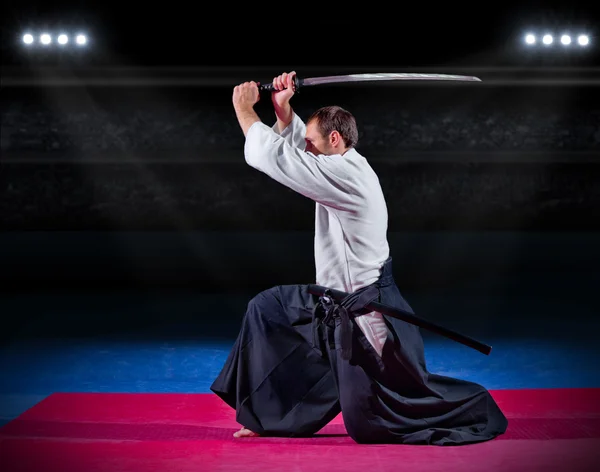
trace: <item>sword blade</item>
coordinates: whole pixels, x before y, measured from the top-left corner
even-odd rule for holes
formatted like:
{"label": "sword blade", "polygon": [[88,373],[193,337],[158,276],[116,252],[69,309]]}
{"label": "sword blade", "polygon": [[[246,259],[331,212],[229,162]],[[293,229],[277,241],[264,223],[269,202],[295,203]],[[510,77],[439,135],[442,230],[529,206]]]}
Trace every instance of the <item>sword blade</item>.
{"label": "sword blade", "polygon": [[[473,76],[446,74],[410,73],[366,73],[362,74],[356,74],[303,78],[295,77],[295,85],[296,89],[306,86],[310,86],[332,84],[339,84],[357,82],[386,81],[449,81],[472,82],[482,82],[478,77]],[[259,92],[267,91],[272,92],[274,89],[272,83],[268,83],[259,85]]]}
{"label": "sword blade", "polygon": [[301,86],[310,86],[328,84],[359,82],[382,81],[405,81],[409,80],[438,81],[458,81],[481,82],[479,78],[474,76],[443,74],[411,73],[368,73],[364,74],[358,74],[305,78],[301,80]]}

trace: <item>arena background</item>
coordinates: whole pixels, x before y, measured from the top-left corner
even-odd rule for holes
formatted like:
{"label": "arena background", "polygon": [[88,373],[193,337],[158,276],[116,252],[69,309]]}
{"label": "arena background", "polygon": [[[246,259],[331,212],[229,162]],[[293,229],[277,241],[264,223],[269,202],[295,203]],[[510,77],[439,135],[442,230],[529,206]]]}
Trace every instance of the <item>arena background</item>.
{"label": "arena background", "polygon": [[[208,85],[180,86],[175,78],[158,78],[162,85],[134,86],[116,78],[94,87],[49,85],[9,87],[5,93],[2,118],[2,226],[2,286],[12,291],[80,291],[182,289],[196,293],[255,292],[277,284],[313,282],[314,204],[247,165],[243,156],[243,138],[231,106],[231,88],[223,85],[235,79],[266,79],[268,70],[237,70],[215,75]],[[490,280],[472,291],[532,293],[536,288],[553,295],[568,296],[586,305],[580,291],[594,286],[599,250],[596,243],[600,197],[600,87],[572,80],[566,85],[538,84],[533,74],[516,83],[497,84],[498,71],[478,71],[485,81],[480,85],[323,86],[304,89],[292,100],[297,113],[304,118],[316,107],[337,103],[355,112],[360,129],[359,149],[377,171],[388,202],[390,243],[400,286],[411,292],[449,291]],[[268,96],[257,108],[265,123],[274,123]],[[187,81],[202,83],[202,69],[188,73]],[[326,75],[324,69],[308,70],[307,74]],[[131,323],[136,323],[140,314],[130,312]],[[65,78],[55,73],[56,84]]]}
{"label": "arena background", "polygon": [[[263,24],[264,8],[232,14],[225,5],[215,5],[220,14],[216,32],[196,27],[199,20],[182,5],[172,10],[174,39],[147,35],[167,11],[145,9],[146,23],[126,32],[139,14],[128,10],[113,18],[109,6],[87,15],[81,6],[70,22],[84,21],[92,35],[89,51],[61,57],[18,50],[14,39],[18,27],[36,23],[26,18],[61,18],[58,7],[26,7],[4,16],[2,89],[0,184],[0,299],[3,385],[0,389],[0,422],[10,427],[23,414],[57,392],[205,394],[224,362],[249,300],[260,291],[276,285],[314,282],[314,203],[269,179],[244,163],[244,140],[231,105],[232,86],[246,80],[268,81],[281,72],[295,70],[302,77],[365,72],[430,72],[472,74],[484,80],[477,84],[416,83],[306,87],[291,102],[302,119],[319,106],[338,104],[355,113],[360,131],[358,148],[378,173],[388,204],[390,246],[396,283],[417,314],[494,345],[490,358],[424,331],[430,371],[477,381],[493,390],[595,388],[600,385],[597,342],[600,276],[600,73],[597,48],[574,56],[541,55],[515,47],[509,40],[535,21],[536,8],[514,6],[491,12],[483,6],[471,12],[481,20],[476,28],[451,6],[438,10],[430,23],[438,29],[431,40],[417,43],[419,20],[412,25],[408,9],[402,18],[382,15],[375,6],[360,14],[346,8],[345,26],[364,32],[339,41],[331,35],[299,36],[280,26],[291,15],[280,10],[279,19]],[[303,9],[294,19],[294,31],[337,11],[334,7],[317,15]],[[256,107],[265,123],[275,122],[267,96]],[[342,48],[338,55],[328,55],[330,43]],[[591,15],[583,15],[582,25],[594,25]],[[27,463],[27,454],[6,456]],[[575,7],[564,18],[573,23]],[[559,21],[560,9],[548,18]],[[451,36],[461,24],[463,34]]]}

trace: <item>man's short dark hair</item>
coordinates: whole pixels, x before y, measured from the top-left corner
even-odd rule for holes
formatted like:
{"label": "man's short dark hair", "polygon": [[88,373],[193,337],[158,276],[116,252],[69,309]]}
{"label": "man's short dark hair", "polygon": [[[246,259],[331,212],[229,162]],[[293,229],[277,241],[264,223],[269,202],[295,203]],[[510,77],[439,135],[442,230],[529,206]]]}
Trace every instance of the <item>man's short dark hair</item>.
{"label": "man's short dark hair", "polygon": [[307,122],[307,123],[315,119],[319,130],[323,136],[327,136],[333,131],[339,132],[347,148],[352,148],[356,146],[358,141],[358,131],[355,117],[348,111],[339,106],[327,106],[319,109],[312,113]]}

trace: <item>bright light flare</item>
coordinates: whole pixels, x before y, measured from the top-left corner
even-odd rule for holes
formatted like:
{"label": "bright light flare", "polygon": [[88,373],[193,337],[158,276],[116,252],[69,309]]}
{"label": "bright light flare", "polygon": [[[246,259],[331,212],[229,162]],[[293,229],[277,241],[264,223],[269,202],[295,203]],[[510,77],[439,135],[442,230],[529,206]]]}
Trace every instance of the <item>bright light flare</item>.
{"label": "bright light flare", "polygon": [[589,43],[589,37],[586,35],[581,35],[578,37],[578,41],[579,45],[583,46],[587,46]]}

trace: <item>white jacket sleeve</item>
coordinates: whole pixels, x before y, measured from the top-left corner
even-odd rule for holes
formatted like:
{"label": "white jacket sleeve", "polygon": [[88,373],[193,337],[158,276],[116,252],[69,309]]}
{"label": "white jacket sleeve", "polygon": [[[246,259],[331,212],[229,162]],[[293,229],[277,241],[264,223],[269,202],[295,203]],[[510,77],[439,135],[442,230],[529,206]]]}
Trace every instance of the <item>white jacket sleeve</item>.
{"label": "white jacket sleeve", "polygon": [[290,123],[281,133],[279,132],[277,122],[272,127],[273,131],[281,136],[292,146],[305,150],[306,146],[305,135],[306,137],[306,125],[297,114],[293,111],[293,117]]}
{"label": "white jacket sleeve", "polygon": [[351,174],[350,165],[342,155],[329,156],[312,154],[290,144],[288,140],[262,122],[256,122],[250,128],[247,133],[244,149],[245,159],[250,166],[264,173],[276,181],[300,194],[326,206],[342,210],[350,211],[355,208],[360,198],[359,186]]}

